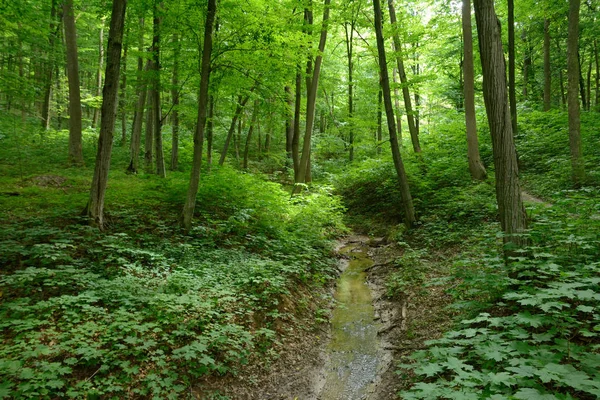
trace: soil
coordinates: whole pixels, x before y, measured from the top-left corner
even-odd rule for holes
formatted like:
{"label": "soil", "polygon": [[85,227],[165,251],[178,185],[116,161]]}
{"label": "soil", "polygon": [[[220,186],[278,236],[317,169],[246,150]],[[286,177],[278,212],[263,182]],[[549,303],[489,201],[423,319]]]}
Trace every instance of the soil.
{"label": "soil", "polygon": [[[406,288],[402,295],[388,296],[386,283],[390,275],[398,270],[397,261],[403,254],[403,248],[394,243],[387,243],[384,238],[371,239],[365,236],[354,235],[341,240],[337,250],[349,243],[369,243],[368,254],[375,264],[368,268],[367,282],[372,292],[375,317],[379,324],[380,347],[383,355],[378,374],[365,400],[389,400],[398,398],[398,392],[411,386],[413,382],[410,375],[398,374],[397,364],[410,362],[410,354],[425,347],[425,341],[439,337],[451,326],[453,313],[446,309],[451,300],[444,286],[427,286],[422,284]],[[272,400],[319,400],[326,380],[325,366],[328,359],[328,345],[331,339],[331,330],[328,324],[314,324],[314,312],[297,315],[297,320],[290,323],[289,330],[281,344],[272,350],[275,356],[253,361],[236,376],[227,375],[205,382],[192,392],[193,396],[201,399]],[[424,282],[447,274],[442,269],[435,268],[438,262],[441,266],[450,255],[440,250],[427,255],[427,262],[431,264]],[[314,298],[313,308],[333,307],[331,300],[334,290],[332,285],[318,293],[305,294]],[[340,273],[344,269],[344,256],[340,255]]]}

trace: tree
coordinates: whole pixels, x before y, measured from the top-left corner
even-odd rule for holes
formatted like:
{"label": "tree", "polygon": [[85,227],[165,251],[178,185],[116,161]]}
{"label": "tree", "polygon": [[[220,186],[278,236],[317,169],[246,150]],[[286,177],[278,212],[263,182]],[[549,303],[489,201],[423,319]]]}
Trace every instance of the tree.
{"label": "tree", "polygon": [[387,118],[387,122],[393,159],[396,171],[398,177],[404,212],[404,222],[408,228],[413,226],[416,221],[415,213],[409,186],[397,139],[393,107],[390,90],[389,77],[387,67],[387,61],[385,51],[385,44],[382,29],[382,14],[380,0],[373,0],[375,25],[379,64],[382,89],[385,109]]}
{"label": "tree", "polygon": [[154,131],[153,131],[156,159],[156,174],[164,178],[166,175],[162,137],[162,118],[160,96],[161,89],[160,72],[160,36],[161,18],[159,14],[159,0],[155,0],[154,4],[152,53],[153,57],[152,67],[153,73],[153,82],[151,91],[151,95],[153,114],[153,123]]}
{"label": "tree", "polygon": [[86,208],[86,214],[90,219],[90,223],[100,229],[104,229],[104,218],[103,214],[105,194],[109,171],[114,129],[117,113],[120,65],[125,16],[127,0],[113,0],[108,43],[105,79],[101,112],[101,123],[96,160],[89,201]]}
{"label": "tree", "polygon": [[[509,79],[509,90],[510,110],[512,129],[513,134],[517,134],[517,121],[516,98],[515,60],[515,37],[514,26],[515,22],[514,15],[514,0],[508,0],[508,53],[509,63],[508,67]],[[526,61],[525,66],[525,74],[527,74],[529,69]],[[525,91],[527,86],[527,78],[524,78],[524,85]]]}
{"label": "tree", "polygon": [[472,39],[471,13],[470,0],[463,0],[462,11],[462,21],[464,44],[464,57],[463,61],[464,79],[464,102],[466,126],[468,161],[471,177],[476,180],[484,180],[486,177],[486,171],[480,159],[476,122],[474,88],[473,40]]}
{"label": "tree", "polygon": [[393,38],[394,48],[396,55],[397,68],[402,86],[403,97],[405,106],[407,119],[409,127],[409,131],[414,151],[417,153],[421,152],[414,112],[412,106],[412,102],[409,90],[407,77],[406,76],[402,51],[402,45],[399,38],[396,15],[393,0],[388,0],[388,5],[390,17],[390,21],[395,30],[394,29]]}
{"label": "tree", "polygon": [[[327,36],[328,21],[330,12],[330,6],[331,0],[324,0],[324,10],[319,44],[318,48],[319,52],[315,60],[312,76],[310,79],[310,89],[307,88],[307,98],[306,123],[302,153],[299,164],[297,178],[295,184],[311,181],[306,177],[310,177],[310,166],[311,140],[313,127],[315,116],[315,108],[319,77],[322,63],[323,54],[325,47]],[[294,192],[298,192],[301,186],[295,185]]]}
{"label": "tree", "polygon": [[[219,161],[219,165],[222,166],[226,158],[230,142],[235,132],[235,128],[238,121],[246,104],[250,98],[250,95],[248,95],[244,98],[239,94],[235,110],[232,119],[224,145]],[[255,88],[250,88],[250,94],[254,89]]]}
{"label": "tree", "polygon": [[204,30],[204,37],[200,72],[201,70],[201,76],[198,100],[198,113],[196,129],[194,137],[194,147],[192,168],[189,186],[182,214],[182,226],[186,233],[190,231],[194,212],[199,184],[201,168],[205,125],[206,121],[211,63],[213,30],[216,13],[216,0],[208,0],[207,11]]}
{"label": "tree", "polygon": [[580,127],[580,105],[578,95],[578,91],[580,71],[578,52],[579,42],[579,22],[580,0],[570,0],[569,5],[568,28],[567,55],[567,64],[568,86],[567,92],[568,100],[569,138],[570,151],[571,155],[572,176],[573,184],[577,187],[583,183],[585,177],[585,173],[581,146]]}
{"label": "tree", "polygon": [[63,17],[66,48],[67,69],[69,93],[69,162],[73,165],[84,165],[82,146],[82,117],[78,59],[77,44],[77,37],[73,5],[73,0],[64,0],[63,7]]}
{"label": "tree", "polygon": [[[104,60],[104,28],[106,17],[102,17],[101,22],[99,34],[99,43],[98,48],[99,52],[97,74],[97,82],[96,97],[99,97],[101,95],[102,87],[102,72]],[[100,110],[98,108],[94,108],[93,114],[92,125],[95,130],[97,124]]]}
{"label": "tree", "polygon": [[483,92],[489,126],[492,139],[496,182],[496,194],[502,230],[505,234],[504,239],[505,244],[512,244],[520,247],[527,242],[523,234],[527,227],[526,212],[522,201],[518,175],[518,166],[511,121],[511,117],[507,93],[505,61],[502,46],[500,24],[495,12],[493,0],[474,0],[476,19],[483,76]]}
{"label": "tree", "polygon": [[[249,147],[250,149],[251,140],[255,125],[256,124],[259,107],[259,101],[257,98],[254,103],[254,106],[251,118],[251,120],[246,139],[243,156],[243,169],[247,169],[248,167]],[[259,148],[260,146],[260,137],[259,139]],[[260,148],[259,151],[260,153]]]}
{"label": "tree", "polygon": [[545,18],[544,23],[544,111],[550,110],[551,106],[551,76],[550,53],[550,20],[547,18]]}
{"label": "tree", "polygon": [[[179,112],[178,108],[180,103],[179,94],[179,63],[180,49],[181,45],[177,33],[173,37],[173,42],[175,46],[174,53],[172,84],[171,94],[173,106],[172,113],[172,142],[171,165],[171,170],[175,171],[178,167],[179,134]],[[207,136],[212,142],[212,115],[209,115],[209,119],[208,123],[211,124],[211,128],[207,130]],[[209,101],[209,107],[212,111],[212,101]]]}

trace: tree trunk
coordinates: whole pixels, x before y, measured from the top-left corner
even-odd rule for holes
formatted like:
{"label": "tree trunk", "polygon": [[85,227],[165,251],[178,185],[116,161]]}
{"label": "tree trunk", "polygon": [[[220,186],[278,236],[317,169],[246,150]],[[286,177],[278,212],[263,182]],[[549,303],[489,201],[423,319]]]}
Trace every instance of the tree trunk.
{"label": "tree trunk", "polygon": [[[179,129],[179,109],[178,111],[179,103],[179,77],[178,79],[179,66],[180,44],[178,35],[174,34],[172,39],[175,47],[174,52],[173,69],[171,94],[173,106],[172,111],[172,118],[171,122],[172,126],[172,143],[171,164],[170,169],[174,171],[178,169]],[[212,116],[209,116],[209,123],[213,123],[210,120]],[[209,100],[209,109],[211,106]],[[209,131],[207,128],[207,136]]]}
{"label": "tree trunk", "polygon": [[581,104],[583,105],[583,109],[585,110],[587,106],[587,101],[586,97],[585,84],[582,73],[583,67],[582,69],[582,64],[580,56],[579,51],[577,52],[578,72],[579,90],[581,98]]}
{"label": "tree trunk", "polygon": [[467,145],[469,170],[473,179],[478,180],[484,180],[486,177],[486,171],[480,159],[476,122],[474,87],[474,72],[471,12],[470,0],[463,0],[462,11],[462,23],[464,42],[464,58],[463,62],[464,78],[463,84],[464,92],[464,103],[466,126]]}
{"label": "tree trunk", "polygon": [[44,130],[48,130],[50,128],[51,118],[50,110],[51,106],[53,76],[55,69],[55,45],[60,27],[60,23],[57,19],[57,0],[51,0],[50,31],[48,40],[49,42],[49,51],[48,64],[46,68],[46,72],[44,86],[44,96],[42,108],[42,119],[41,123]]}
{"label": "tree trunk", "polygon": [[[376,150],[376,154],[381,155],[382,131],[382,127],[383,97],[383,93],[380,84],[380,88],[378,92],[378,97],[377,118],[377,122],[376,143],[377,141]],[[398,119],[398,123],[401,123],[400,119]],[[398,139],[402,139],[401,138],[398,134]]]}
{"label": "tree trunk", "polygon": [[300,126],[301,101],[302,99],[302,87],[301,70],[299,65],[297,68],[295,84],[295,95],[294,118],[293,123],[292,146],[292,157],[294,172],[294,182],[298,182],[299,167],[300,163],[299,148]]}
{"label": "tree trunk", "polygon": [[213,95],[210,95],[209,98],[207,128],[206,126],[207,134],[207,161],[208,171],[210,171],[212,166],[212,155],[213,145],[214,123],[214,114],[215,100]]}
{"label": "tree trunk", "polygon": [[[313,127],[315,116],[315,109],[318,84],[322,61],[322,55],[324,51],[327,37],[327,31],[331,0],[324,0],[324,12],[322,21],[322,25],[319,44],[318,48],[319,52],[315,60],[312,78],[310,78],[310,90],[308,91],[306,117],[306,126],[302,154],[299,165],[298,174],[298,178],[296,184],[306,182],[308,165],[310,161],[311,141]],[[294,194],[300,190],[300,186],[294,186]]]}
{"label": "tree trunk", "polygon": [[595,105],[596,112],[600,112],[600,60],[597,39],[594,39],[594,43],[595,65],[595,92],[596,96]]}
{"label": "tree trunk", "polygon": [[394,114],[391,97],[385,50],[385,46],[382,29],[382,14],[380,0],[373,0],[376,37],[382,90],[387,120],[388,129],[393,158],[396,171],[398,177],[404,212],[404,222],[408,228],[413,226],[416,221],[414,208],[406,174],[398,144],[396,133]]}
{"label": "tree trunk", "polygon": [[291,159],[292,161],[292,148],[294,115],[292,107],[293,107],[293,97],[290,86],[286,85],[284,89],[286,98],[286,113],[287,117],[285,123],[285,130],[286,156],[287,154],[286,162],[286,166],[288,166]]}
{"label": "tree trunk", "polygon": [[[96,82],[96,97],[99,97],[102,93],[102,74],[104,59],[104,32],[105,18],[101,18],[101,25],[99,35],[99,48],[98,46],[99,53],[98,66]],[[92,123],[92,128],[95,129],[97,125],[100,111],[97,107],[94,107]]]}
{"label": "tree trunk", "polygon": [[122,64],[121,81],[119,102],[120,106],[119,105],[121,116],[121,141],[120,143],[121,147],[125,147],[127,143],[127,120],[126,116],[127,100],[127,60],[129,36],[129,30],[128,28],[124,41],[124,46]]}
{"label": "tree trunk", "polygon": [[161,89],[160,72],[160,32],[161,18],[159,16],[159,0],[155,0],[154,5],[153,30],[153,40],[152,44],[153,60],[153,81],[152,90],[153,112],[154,122],[153,120],[156,161],[156,174],[161,177],[166,177],[166,171],[164,157],[162,134],[162,118],[160,96]]}
{"label": "tree trunk", "polygon": [[[246,139],[243,156],[243,170],[247,170],[248,166],[248,162],[249,150],[251,142],[251,139],[256,122],[258,111],[259,101],[255,100],[253,112],[251,118],[251,120]],[[260,139],[259,142],[260,144]]]}
{"label": "tree trunk", "polygon": [[546,18],[544,22],[544,111],[550,110],[551,106],[551,76],[550,53],[550,20]]}
{"label": "tree trunk", "polygon": [[[396,77],[397,73],[397,69],[393,68],[392,72],[392,76],[394,85],[394,108],[396,119],[396,124],[398,141],[401,148],[403,147],[402,138],[402,117],[400,107],[400,102],[397,84],[397,79]],[[379,110],[382,111],[382,105],[380,101],[379,106]]]}
{"label": "tree trunk", "polygon": [[569,139],[571,158],[573,184],[577,187],[581,186],[585,177],[584,165],[581,145],[580,128],[580,107],[578,95],[578,87],[580,74],[578,56],[579,34],[579,22],[580,0],[569,0],[568,33],[567,47],[568,107],[569,131]]}
{"label": "tree trunk", "polygon": [[587,103],[586,106],[586,111],[590,111],[591,109],[591,82],[592,68],[593,62],[591,56],[588,65],[587,79],[586,94]]}
{"label": "tree trunk", "polygon": [[407,118],[412,143],[414,152],[418,153],[421,152],[417,128],[415,122],[415,117],[410,94],[403,60],[402,47],[399,37],[395,10],[393,0],[388,0],[388,5],[390,17],[390,21],[395,30],[393,36],[394,50],[396,53],[396,57],[397,67],[401,83]]}
{"label": "tree trunk", "polygon": [[[236,124],[246,104],[250,97],[248,94],[242,101],[242,97],[243,96],[239,95],[235,111],[230,126],[219,161],[219,165],[222,166],[224,162],[227,155],[228,150],[231,139],[235,132]],[[249,91],[251,92],[255,89],[253,88]]]}
{"label": "tree trunk", "polygon": [[[494,10],[494,0],[474,0],[483,76],[483,92],[492,141],[494,159],[496,183],[496,194],[502,230],[505,234],[504,239],[505,244],[520,247],[526,244],[526,240],[523,234],[527,226],[526,215],[522,200],[518,176],[518,166],[507,93],[505,61],[503,53],[499,21]],[[509,245],[506,250],[511,250]]]}
{"label": "tree trunk", "polygon": [[241,135],[243,127],[243,119],[245,115],[243,115],[239,118],[238,122],[238,126],[237,133],[234,137],[234,144],[235,158],[237,166],[239,166],[240,156],[240,151]]}
{"label": "tree trunk", "polygon": [[353,62],[353,36],[355,25],[355,20],[350,23],[344,23],[346,43],[348,71],[348,109],[349,131],[349,160],[351,163],[354,159],[354,145],[353,112]]}
{"label": "tree trunk", "polygon": [[91,224],[103,229],[104,227],[103,208],[111,155],[114,129],[117,113],[120,65],[126,6],[127,0],[114,0],[113,2],[107,50],[108,55],[106,65],[105,82],[103,92],[101,123],[94,175],[91,188],[90,199],[87,206],[87,215],[90,219]]}
{"label": "tree trunk", "polygon": [[64,0],[63,7],[63,17],[66,48],[67,72],[68,76],[69,96],[69,160],[70,164],[80,166],[84,164],[82,149],[82,116],[80,90],[77,45],[76,39],[77,37],[73,6],[73,0]]}
{"label": "tree trunk", "polygon": [[[130,163],[126,172],[137,174],[138,172],[139,160],[139,156],[141,144],[142,129],[144,114],[144,109],[146,102],[147,92],[144,80],[140,66],[143,61],[141,56],[138,61],[138,80],[137,84],[138,88],[138,99],[134,115],[130,147]],[[149,59],[146,64],[145,71],[149,71],[151,63]],[[151,114],[151,110],[147,111]]]}
{"label": "tree trunk", "polygon": [[[509,63],[508,67],[509,81],[509,91],[510,111],[512,131],[513,135],[516,135],[518,131],[517,119],[516,98],[515,59],[515,41],[514,22],[515,24],[514,15],[514,0],[508,0],[508,55]],[[527,79],[524,79],[524,87],[527,88]],[[526,70],[528,70],[527,65],[525,66]]]}
{"label": "tree trunk", "polygon": [[186,233],[190,231],[195,207],[200,177],[205,124],[206,120],[211,62],[213,30],[216,12],[216,0],[208,0],[208,6],[204,32],[204,45],[202,54],[200,87],[198,99],[199,103],[198,108],[198,113],[196,130],[194,138],[194,151],[192,168],[189,187],[182,215],[182,226]]}
{"label": "tree trunk", "polygon": [[[154,108],[153,91],[150,89],[148,89],[147,94],[147,104],[146,121],[145,144],[145,150],[144,154],[145,168],[146,172],[151,173],[153,168],[153,159],[154,131],[155,133],[154,124],[155,119],[154,114],[155,111]],[[149,71],[153,70],[152,62],[150,61],[150,66]]]}
{"label": "tree trunk", "polygon": [[[561,98],[563,107],[565,107],[567,103],[567,99],[566,97],[564,84],[563,69],[561,66],[559,69],[559,79],[561,94]],[[561,54],[560,41],[557,37],[556,42],[556,44],[558,52],[558,54]]]}

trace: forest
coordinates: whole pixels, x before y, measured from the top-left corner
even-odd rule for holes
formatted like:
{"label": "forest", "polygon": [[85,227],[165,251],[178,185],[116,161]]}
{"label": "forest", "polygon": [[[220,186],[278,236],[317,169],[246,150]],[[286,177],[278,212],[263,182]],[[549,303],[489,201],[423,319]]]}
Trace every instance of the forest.
{"label": "forest", "polygon": [[466,0],[0,0],[0,399],[457,399],[600,399],[600,81],[598,0]]}

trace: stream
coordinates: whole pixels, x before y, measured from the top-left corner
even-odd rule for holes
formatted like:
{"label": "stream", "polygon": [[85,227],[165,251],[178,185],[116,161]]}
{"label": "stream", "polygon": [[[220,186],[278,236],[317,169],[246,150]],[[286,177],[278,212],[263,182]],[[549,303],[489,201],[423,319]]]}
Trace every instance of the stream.
{"label": "stream", "polygon": [[332,334],[331,341],[327,348],[328,357],[324,369],[324,384],[319,396],[319,400],[353,400],[368,399],[381,369],[384,357],[377,331],[381,328],[375,317],[375,313],[371,291],[366,282],[366,269],[373,265],[373,261],[369,258],[368,253],[369,246],[365,240],[347,242],[338,252],[349,258],[347,266],[338,279],[335,295],[336,305],[333,311],[331,330]]}

